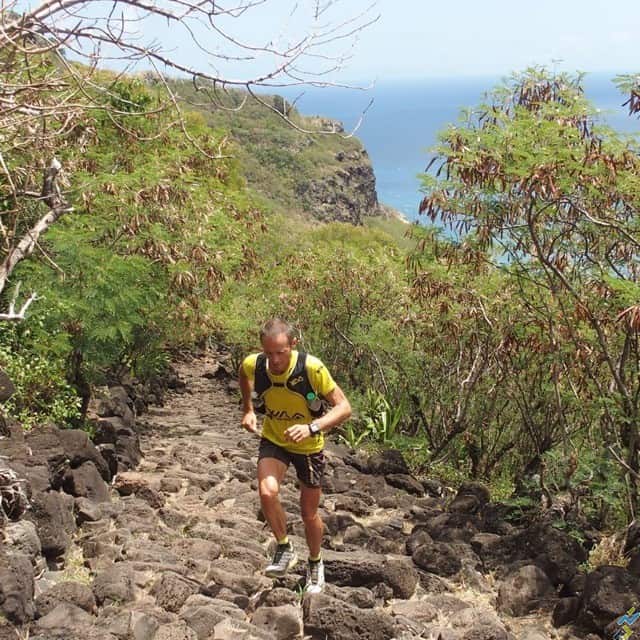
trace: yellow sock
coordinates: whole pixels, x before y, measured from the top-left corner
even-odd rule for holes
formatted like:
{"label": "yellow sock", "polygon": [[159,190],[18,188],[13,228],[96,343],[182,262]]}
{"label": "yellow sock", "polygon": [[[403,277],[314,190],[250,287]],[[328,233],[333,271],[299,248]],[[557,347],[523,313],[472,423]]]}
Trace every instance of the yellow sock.
{"label": "yellow sock", "polygon": [[312,562],[319,562],[321,559],[321,553],[316,556],[318,557],[311,557],[313,556],[309,555],[309,561]]}
{"label": "yellow sock", "polygon": [[279,539],[278,540],[278,545],[287,545],[289,542],[288,536],[283,537],[285,538]]}

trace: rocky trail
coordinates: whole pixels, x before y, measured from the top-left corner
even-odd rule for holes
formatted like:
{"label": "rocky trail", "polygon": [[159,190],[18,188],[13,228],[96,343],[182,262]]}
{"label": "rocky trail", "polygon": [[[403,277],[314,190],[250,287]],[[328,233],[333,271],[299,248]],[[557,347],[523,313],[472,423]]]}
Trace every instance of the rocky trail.
{"label": "rocky trail", "polygon": [[[484,487],[469,482],[449,499],[437,483],[412,477],[397,451],[365,456],[331,443],[321,512],[326,525],[324,557],[328,584],[321,595],[303,595],[302,588],[306,552],[295,477],[290,470],[281,497],[289,516],[290,534],[302,558],[296,570],[277,582],[263,576],[272,543],[270,532],[261,519],[255,481],[257,439],[241,430],[237,388],[213,353],[177,364],[178,383],[167,393],[163,407],[153,406],[133,420],[138,399],[116,387],[98,408],[95,447],[82,432],[59,430],[52,426],[30,434],[13,427],[0,442],[5,473],[26,483],[31,507],[25,512],[3,492],[5,519],[0,560],[0,639],[133,640],[255,640],[307,638],[321,640],[531,640],[621,637],[615,619],[640,600],[640,578],[625,568],[606,567],[586,575],[579,569],[587,554],[573,538],[543,520],[515,525],[504,508],[491,503]],[[625,639],[640,637],[634,627]]]}

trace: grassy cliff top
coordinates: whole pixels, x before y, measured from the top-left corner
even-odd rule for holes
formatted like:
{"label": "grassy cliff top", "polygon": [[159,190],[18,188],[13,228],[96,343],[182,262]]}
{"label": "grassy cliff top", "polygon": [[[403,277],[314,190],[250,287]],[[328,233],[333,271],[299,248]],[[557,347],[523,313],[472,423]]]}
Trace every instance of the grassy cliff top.
{"label": "grassy cliff top", "polygon": [[[190,107],[202,113],[207,124],[214,129],[228,132],[234,142],[233,153],[237,156],[249,186],[264,198],[268,208],[275,208],[286,213],[298,213],[302,207],[296,194],[308,184],[336,173],[344,164],[344,157],[358,159],[364,151],[360,140],[343,134],[341,123],[318,116],[302,116],[279,95],[263,96],[259,98],[276,110],[271,110],[250,95],[237,90],[218,91],[214,94],[196,91],[191,82],[176,82],[175,89]],[[284,111],[289,123],[282,115]]]}

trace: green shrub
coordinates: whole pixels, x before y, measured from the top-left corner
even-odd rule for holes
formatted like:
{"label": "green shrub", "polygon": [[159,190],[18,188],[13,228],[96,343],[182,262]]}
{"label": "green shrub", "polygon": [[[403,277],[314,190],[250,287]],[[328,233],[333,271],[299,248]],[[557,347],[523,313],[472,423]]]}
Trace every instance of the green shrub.
{"label": "green shrub", "polygon": [[403,405],[393,406],[382,393],[375,390],[368,389],[365,396],[365,404],[359,418],[362,427],[362,431],[366,433],[368,439],[380,444],[388,445],[393,442],[398,430],[399,425],[404,413]]}
{"label": "green shrub", "polygon": [[109,98],[111,106],[120,111],[124,111],[130,113],[141,113],[145,111],[153,101],[153,97],[140,80],[132,79],[120,79],[112,84],[109,88]]}
{"label": "green shrub", "polygon": [[51,422],[63,427],[79,417],[80,400],[75,391],[66,380],[64,359],[51,359],[45,355],[19,347],[16,339],[16,329],[4,327],[0,333],[0,367],[5,371],[16,387],[15,393],[2,407],[5,416],[18,421],[27,430],[37,424]]}

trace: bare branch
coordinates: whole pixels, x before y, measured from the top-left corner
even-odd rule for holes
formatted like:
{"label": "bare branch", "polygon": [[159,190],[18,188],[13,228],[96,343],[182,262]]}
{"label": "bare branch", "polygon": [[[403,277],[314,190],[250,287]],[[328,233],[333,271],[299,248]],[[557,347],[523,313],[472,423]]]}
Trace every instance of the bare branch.
{"label": "bare branch", "polygon": [[62,168],[60,162],[54,157],[44,173],[43,184],[41,196],[42,200],[50,206],[51,210],[38,221],[9,252],[6,258],[0,266],[0,293],[4,290],[8,279],[17,264],[32,253],[40,236],[60,217],[74,209],[67,205],[62,198],[56,180]]}
{"label": "bare branch", "polygon": [[37,296],[35,292],[30,295],[18,312],[15,311],[15,306],[18,298],[21,285],[21,282],[18,282],[15,287],[11,302],[10,301],[8,313],[0,313],[0,320],[7,321],[21,321],[25,319],[25,314],[29,307],[37,298]]}
{"label": "bare branch", "polygon": [[609,446],[608,449],[614,457],[619,464],[630,474],[636,479],[640,480],[640,475],[629,466],[626,461],[623,460],[613,447],[614,446]]}

